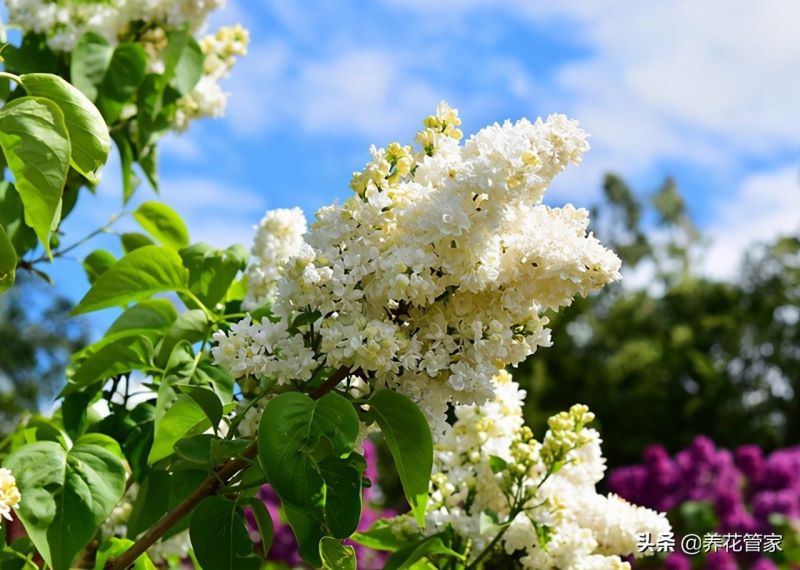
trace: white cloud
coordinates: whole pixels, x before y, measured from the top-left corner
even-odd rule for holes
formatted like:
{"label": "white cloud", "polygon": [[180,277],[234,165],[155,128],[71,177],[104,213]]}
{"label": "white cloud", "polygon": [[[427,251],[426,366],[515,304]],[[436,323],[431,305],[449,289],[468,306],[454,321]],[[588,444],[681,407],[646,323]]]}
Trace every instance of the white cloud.
{"label": "white cloud", "polygon": [[376,48],[364,48],[321,57],[302,57],[283,42],[273,42],[256,48],[239,65],[226,87],[234,94],[229,105],[227,116],[236,131],[243,134],[257,134],[272,126],[297,126],[311,133],[358,134],[378,139],[411,129],[434,108],[439,99],[435,89],[425,81],[416,77],[410,66],[395,54]]}
{"label": "white cloud", "polygon": [[777,170],[754,174],[743,181],[737,191],[715,206],[716,218],[705,232],[712,242],[702,262],[705,275],[723,278],[735,278],[741,262],[741,254],[752,242],[768,242],[780,236],[800,232],[800,172],[795,166]]}

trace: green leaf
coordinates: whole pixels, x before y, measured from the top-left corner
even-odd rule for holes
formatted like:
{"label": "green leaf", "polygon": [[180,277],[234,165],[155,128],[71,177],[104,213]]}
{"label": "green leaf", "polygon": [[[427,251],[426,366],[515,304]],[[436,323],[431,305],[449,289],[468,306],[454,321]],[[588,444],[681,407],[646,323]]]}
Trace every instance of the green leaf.
{"label": "green leaf", "polygon": [[203,568],[218,570],[260,570],[261,564],[259,558],[253,555],[252,545],[241,510],[236,504],[220,497],[212,496],[203,500],[193,511],[190,524],[190,537],[194,553]]}
{"label": "green leaf", "polygon": [[258,441],[260,462],[269,481],[284,503],[312,513],[318,512],[324,501],[324,482],[312,455],[323,439],[331,449],[328,455],[345,456],[351,452],[357,437],[359,426],[358,416],[350,403],[344,397],[331,392],[316,401],[303,393],[289,392],[276,397],[266,405],[259,428]]}
{"label": "green leaf", "polygon": [[160,366],[165,366],[176,345],[181,341],[185,341],[190,345],[205,339],[208,334],[211,324],[205,312],[199,309],[193,309],[180,314],[170,327],[162,341],[156,359],[156,363]]}
{"label": "green leaf", "polygon": [[188,272],[181,263],[180,257],[174,251],[158,246],[145,246],[126,255],[115,265],[99,277],[90,290],[73,310],[72,315],[95,311],[105,308],[122,305],[149,297],[155,293],[180,290],[185,289],[188,279]]}
{"label": "green leaf", "polygon": [[166,299],[148,299],[140,302],[126,310],[115,320],[106,332],[106,336],[125,331],[133,330],[150,329],[163,332],[174,323],[178,315],[173,303]]}
{"label": "green leaf", "polygon": [[0,145],[15,179],[15,185],[24,206],[25,221],[35,232],[49,256],[50,253],[49,233],[60,220],[61,196],[69,167],[70,141],[63,114],[57,105],[49,100],[31,97],[22,97],[6,104],[0,111]]}
{"label": "green leaf", "polygon": [[261,541],[261,547],[262,551],[265,555],[269,553],[273,541],[274,531],[272,520],[269,512],[264,502],[259,499],[253,498],[240,498],[238,502],[242,505],[250,507],[258,529]]}
{"label": "green leaf", "polygon": [[174,446],[175,453],[181,458],[193,463],[209,466],[213,463],[210,460],[212,443],[217,437],[213,435],[204,433],[179,440]]}
{"label": "green leaf", "polygon": [[198,243],[180,250],[180,254],[184,264],[190,271],[189,282],[190,290],[207,306],[212,307],[223,299],[238,272],[245,269],[248,258],[248,252],[243,246],[235,245],[223,250],[216,249],[204,243]]}
{"label": "green leaf", "polygon": [[335,457],[330,457],[318,463],[318,468],[326,487],[324,513],[329,533],[338,538],[350,536],[357,528],[361,516],[362,476],[366,466],[361,456],[354,453],[345,460]]}
{"label": "green leaf", "polygon": [[191,396],[180,394],[170,408],[166,410],[163,418],[157,424],[153,444],[147,462],[152,464],[173,454],[175,444],[184,437],[195,435],[204,431],[211,425],[207,415],[203,408]]}
{"label": "green leaf", "polygon": [[339,540],[327,536],[322,538],[319,544],[319,552],[324,570],[356,570],[356,560],[355,551],[352,546],[342,544]]}
{"label": "green leaf", "polygon": [[433,445],[429,426],[425,417],[418,407],[408,398],[398,393],[387,390],[379,390],[369,400],[369,415],[376,420],[381,429],[396,466],[405,495],[420,527],[425,527],[425,515],[433,458]]}
{"label": "green leaf", "polygon": [[119,152],[122,172],[123,200],[123,205],[127,204],[137,188],[140,182],[133,169],[134,159],[133,149],[129,141],[122,131],[117,131],[112,134],[112,138],[116,144]]}
{"label": "green leaf", "polygon": [[221,367],[213,365],[209,360],[202,360],[196,367],[194,378],[198,384],[211,386],[223,404],[231,403],[233,396],[233,389],[235,381],[232,375],[226,370]]}
{"label": "green leaf", "polygon": [[16,252],[2,225],[0,225],[0,294],[9,289],[14,284],[17,259]]}
{"label": "green leaf", "polygon": [[285,503],[282,506],[282,512],[291,528],[297,542],[300,555],[307,562],[314,567],[318,567],[322,565],[318,546],[321,539],[325,536],[324,525],[322,518],[292,507]]}
{"label": "green leaf", "polygon": [[115,48],[99,89],[98,106],[107,123],[112,124],[118,119],[124,104],[131,100],[145,76],[147,56],[142,45],[135,43],[122,43]]}
{"label": "green leaf", "polygon": [[136,249],[149,245],[154,245],[154,241],[144,234],[135,232],[122,233],[120,237],[123,252],[127,254]]}
{"label": "green leaf", "polygon": [[[133,540],[115,537],[112,536],[109,540],[104,543],[97,552],[95,562],[94,570],[104,570],[107,562],[109,559],[118,557],[125,553],[134,544]],[[134,570],[156,570],[156,566],[152,562],[146,553],[138,557],[131,568]]]}
{"label": "green leaf", "polygon": [[190,396],[203,410],[210,421],[213,428],[216,429],[222,419],[223,413],[223,408],[222,404],[214,391],[208,388],[200,386],[194,386],[178,385],[177,387],[181,392]]}
{"label": "green leaf", "polygon": [[166,247],[177,250],[189,244],[189,232],[184,222],[174,210],[165,204],[158,202],[149,201],[143,203],[134,211],[133,216],[143,229],[149,233]]}
{"label": "green leaf", "polygon": [[[18,193],[11,183],[3,181],[0,185],[0,223],[4,228],[19,257],[37,245],[37,238],[35,232],[25,224],[23,206]],[[0,170],[5,169],[5,163],[2,158],[2,152],[0,152]]]}
{"label": "green leaf", "polygon": [[106,344],[76,364],[68,373],[68,385],[62,390],[62,394],[69,394],[78,388],[87,386],[96,382],[103,381],[117,375],[148,366],[152,362],[153,354],[153,348],[152,343],[147,337],[139,336],[132,338],[125,336],[115,341]]}
{"label": "green leaf", "polygon": [[404,546],[408,541],[397,536],[393,530],[393,525],[388,521],[384,519],[379,519],[368,529],[362,532],[356,533],[350,538],[355,542],[372,550],[395,551]]}
{"label": "green leaf", "polygon": [[498,456],[494,455],[489,455],[489,464],[490,468],[495,475],[503,471],[508,467],[508,463],[502,458]]}
{"label": "green leaf", "polygon": [[117,260],[113,254],[106,250],[98,249],[89,254],[84,260],[82,264],[90,284],[93,284],[99,276],[103,274],[115,264]]}
{"label": "green leaf", "polygon": [[442,534],[427,537],[419,541],[405,546],[396,551],[387,561],[384,566],[384,570],[403,570],[412,568],[414,564],[425,557],[433,555],[444,555],[462,559],[462,555],[447,547],[442,540]]}
{"label": "green leaf", "polygon": [[98,97],[98,87],[102,82],[112,58],[113,48],[103,36],[93,31],[87,31],[79,40],[71,54],[70,63],[70,80],[83,94],[93,101]]}
{"label": "green leaf", "polygon": [[47,46],[47,38],[44,34],[27,32],[23,36],[20,48],[8,43],[2,53],[5,59],[5,66],[7,70],[17,73],[40,72],[58,73],[59,67],[59,57]]}
{"label": "green leaf", "polygon": [[124,494],[127,474],[125,465],[119,457],[104,447],[91,443],[77,443],[69,452],[55,442],[36,442],[16,450],[5,460],[5,466],[14,472],[20,492],[25,498],[20,504],[18,514],[29,536],[44,559],[54,570],[68,570],[77,555],[90,541],[99,527]]}
{"label": "green leaf", "polygon": [[174,76],[171,83],[176,89],[180,95],[189,95],[202,76],[205,56],[197,40],[189,34],[186,35],[186,44],[174,69]]}
{"label": "green leaf", "polygon": [[55,75],[39,73],[21,75],[20,80],[27,94],[48,99],[58,105],[63,115],[71,146],[70,164],[80,173],[93,183],[97,182],[96,173],[106,163],[111,145],[108,127],[98,110],[86,96],[66,81]]}

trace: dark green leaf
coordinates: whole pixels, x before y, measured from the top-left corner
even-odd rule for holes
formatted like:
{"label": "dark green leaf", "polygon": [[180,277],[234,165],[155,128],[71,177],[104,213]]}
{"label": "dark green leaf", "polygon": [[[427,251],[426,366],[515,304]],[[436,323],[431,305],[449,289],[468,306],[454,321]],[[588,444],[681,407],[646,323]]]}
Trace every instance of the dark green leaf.
{"label": "dark green leaf", "polygon": [[261,541],[261,546],[262,552],[266,555],[270,550],[273,540],[274,532],[272,520],[269,512],[264,502],[256,498],[240,498],[239,503],[244,506],[250,507],[258,529]]}
{"label": "dark green leaf", "polygon": [[259,459],[270,482],[284,503],[299,509],[314,512],[322,508],[324,497],[323,480],[311,455],[324,438],[332,449],[329,455],[343,456],[351,452],[357,436],[359,427],[358,416],[350,403],[344,397],[330,392],[317,401],[302,393],[291,392],[277,396],[266,405],[259,428]]}
{"label": "dark green leaf", "polygon": [[[4,228],[19,257],[37,245],[37,238],[35,232],[25,224],[23,206],[18,193],[12,184],[8,182],[0,182],[0,223]],[[0,152],[0,171],[5,167],[2,157],[2,152]]]}
{"label": "dark green leaf", "polygon": [[420,527],[424,527],[426,506],[433,459],[433,445],[429,426],[425,417],[418,407],[404,395],[388,390],[382,390],[375,393],[369,400],[370,408],[369,415],[375,419],[380,427],[396,465],[405,495]]}
{"label": "dark green leaf", "polygon": [[223,498],[214,496],[205,498],[193,511],[190,524],[190,538],[195,555],[203,568],[218,570],[259,570],[261,563],[258,557],[253,555],[252,546],[242,512],[236,504]]}
{"label": "dark green leaf", "polygon": [[131,100],[144,78],[147,61],[147,57],[142,45],[134,43],[122,43],[115,48],[99,89],[98,106],[108,124],[112,124],[118,119],[124,104]]}
{"label": "dark green leaf", "polygon": [[127,204],[137,188],[140,182],[133,169],[134,159],[133,149],[129,141],[121,130],[112,134],[112,138],[117,146],[120,157],[122,173],[123,197],[123,204]]}

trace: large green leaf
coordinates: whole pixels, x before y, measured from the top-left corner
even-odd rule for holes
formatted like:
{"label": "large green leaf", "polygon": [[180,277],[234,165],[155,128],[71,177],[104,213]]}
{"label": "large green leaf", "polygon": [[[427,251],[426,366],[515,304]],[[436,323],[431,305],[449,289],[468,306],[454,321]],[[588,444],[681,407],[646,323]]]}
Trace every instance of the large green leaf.
{"label": "large green leaf", "polygon": [[106,162],[110,149],[110,137],[108,127],[98,110],[86,96],[73,86],[58,76],[49,74],[35,73],[20,76],[20,82],[29,95],[45,98],[55,103],[63,114],[71,145],[71,165],[92,182],[96,182],[96,173]]}
{"label": "large green leaf", "polygon": [[111,60],[114,49],[103,36],[93,31],[87,31],[79,40],[71,54],[70,63],[70,81],[93,102],[98,96],[98,87],[101,83],[105,75]]}
{"label": "large green leaf", "polygon": [[429,426],[425,417],[419,408],[405,396],[389,390],[376,391],[369,401],[369,415],[377,421],[381,429],[396,466],[404,492],[419,525],[424,528],[426,507],[433,459],[433,445]]}
{"label": "large green leaf", "polygon": [[303,393],[289,392],[278,396],[268,403],[262,416],[258,437],[260,462],[270,482],[283,501],[299,509],[314,511],[316,506],[322,505],[324,483],[312,454],[323,439],[330,447],[329,455],[342,456],[351,453],[358,434],[359,420],[354,408],[344,397],[331,392],[316,401]]}
{"label": "large green leaf", "polygon": [[15,185],[24,207],[25,223],[32,228],[48,253],[50,252],[49,233],[60,221],[61,196],[69,167],[70,141],[63,114],[57,105],[47,99],[31,97],[22,97],[6,104],[0,111],[0,145],[15,180]]}
{"label": "large green leaf", "polygon": [[[18,514],[29,536],[44,559],[54,570],[68,570],[77,555],[90,541],[99,527],[124,494],[127,474],[125,465],[118,455],[107,447],[117,444],[110,438],[96,434],[92,443],[78,442],[69,452],[55,442],[36,442],[18,449],[7,458],[4,465],[14,472],[23,499]],[[104,445],[98,445],[99,438],[104,438]]]}
{"label": "large green leaf", "polygon": [[235,503],[214,495],[203,500],[193,511],[190,524],[190,537],[194,553],[202,567],[211,570],[259,570],[262,561],[253,553],[253,544],[249,536],[241,508]]}
{"label": "large green leaf", "polygon": [[13,284],[15,279],[15,272],[17,261],[17,256],[13,245],[8,237],[4,228],[0,224],[0,293],[4,292],[10,288]]}
{"label": "large green leaf", "polygon": [[149,297],[155,293],[184,290],[188,281],[188,272],[181,263],[180,257],[174,251],[158,246],[145,246],[129,253],[110,269],[98,277],[90,290],[73,310],[74,315],[122,305]]}
{"label": "large green leaf", "polygon": [[224,298],[237,273],[246,267],[248,256],[247,249],[240,245],[235,245],[223,250],[216,249],[204,243],[197,243],[179,250],[184,264],[190,270],[189,284],[190,290],[207,306],[212,307]]}
{"label": "large green leaf", "polygon": [[281,499],[285,513],[299,544],[301,556],[312,565],[320,565],[318,539],[327,534],[344,539],[356,530],[361,510],[361,484],[364,465],[363,458],[352,451],[359,429],[358,417],[350,402],[338,394],[330,393],[315,401],[305,394],[291,392],[280,395],[267,404],[259,428],[259,460],[270,483]]}
{"label": "large green leaf", "polygon": [[177,250],[189,244],[189,233],[185,224],[178,214],[170,207],[160,202],[149,201],[143,203],[134,211],[133,216],[143,229],[153,236],[164,246]]}

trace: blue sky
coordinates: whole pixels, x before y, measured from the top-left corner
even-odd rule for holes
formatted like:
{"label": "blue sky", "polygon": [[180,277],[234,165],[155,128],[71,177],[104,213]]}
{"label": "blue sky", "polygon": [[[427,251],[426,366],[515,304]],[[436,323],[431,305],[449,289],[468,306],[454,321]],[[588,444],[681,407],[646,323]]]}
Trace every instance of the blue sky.
{"label": "blue sky", "polygon": [[[251,30],[251,53],[241,60],[224,86],[231,94],[226,118],[195,123],[186,134],[165,138],[161,156],[162,198],[186,217],[194,239],[221,245],[250,242],[253,227],[268,208],[301,206],[310,218],[318,207],[347,196],[349,176],[368,159],[368,145],[409,140],[438,101],[445,99],[460,109],[467,135],[491,122],[563,112],[579,120],[591,136],[592,148],[581,167],[558,178],[547,198],[548,203],[587,205],[598,196],[603,172],[620,172],[639,190],[652,191],[666,174],[676,177],[693,214],[714,241],[703,263],[708,274],[735,276],[737,255],[747,243],[798,229],[800,217],[800,46],[796,34],[800,5],[791,0],[748,2],[732,0],[642,2],[635,0],[541,2],[537,0],[384,0],[379,2],[239,0],[217,15],[210,26],[240,22]],[[121,207],[117,162],[111,161],[97,197],[86,196],[66,229],[74,238],[98,226]],[[59,289],[75,299],[88,286],[78,262],[62,259],[53,270]],[[117,242],[108,236],[93,243],[114,250]],[[143,185],[137,199],[153,199],[151,191]]]}

